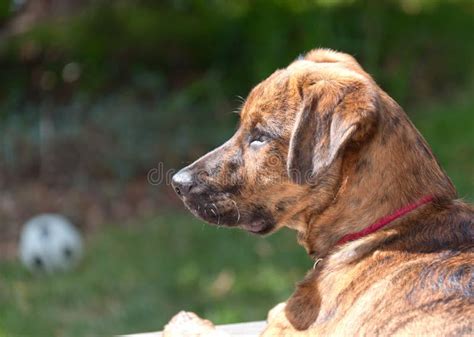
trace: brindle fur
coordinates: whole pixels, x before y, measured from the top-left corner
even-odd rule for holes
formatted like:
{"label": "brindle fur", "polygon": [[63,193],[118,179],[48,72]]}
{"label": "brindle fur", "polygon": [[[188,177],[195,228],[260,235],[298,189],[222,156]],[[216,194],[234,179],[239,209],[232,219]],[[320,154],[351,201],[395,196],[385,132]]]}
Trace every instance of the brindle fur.
{"label": "brindle fur", "polygon": [[[428,145],[396,102],[384,92],[350,55],[317,48],[282,70],[278,70],[252,90],[242,109],[239,129],[227,143],[182,170],[193,176],[192,188],[182,198],[192,212],[211,223],[240,227],[254,233],[265,234],[286,226],[296,230],[298,241],[312,257],[324,257],[322,263],[308,273],[286,305],[280,305],[272,311],[264,336],[393,335],[407,335],[456,336],[473,334],[474,293],[474,209],[456,198],[455,188],[437,162]],[[335,243],[346,234],[360,230],[398,209],[428,195],[434,196],[435,200],[398,219],[385,228],[358,240],[339,246]],[[255,137],[264,141],[256,146],[250,144]]]}

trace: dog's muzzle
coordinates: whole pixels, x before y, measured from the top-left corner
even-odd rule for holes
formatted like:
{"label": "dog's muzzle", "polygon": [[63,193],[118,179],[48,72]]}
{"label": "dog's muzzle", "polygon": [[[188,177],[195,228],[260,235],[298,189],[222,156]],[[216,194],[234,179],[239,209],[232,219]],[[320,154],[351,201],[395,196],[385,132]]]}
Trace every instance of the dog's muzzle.
{"label": "dog's muzzle", "polygon": [[246,205],[238,205],[233,196],[227,192],[221,190],[208,183],[206,179],[197,177],[191,168],[187,167],[181,170],[172,177],[172,187],[188,209],[196,216],[212,224],[233,227],[238,227],[255,234],[267,234],[273,229],[275,224],[272,215],[263,209],[255,206],[250,208]]}
{"label": "dog's muzzle", "polygon": [[220,225],[231,225],[235,220],[236,216],[223,213],[225,209],[222,205],[222,198],[219,198],[220,193],[211,186],[195,175],[193,171],[186,167],[181,170],[172,177],[172,186],[176,193],[190,211],[196,216],[210,223]]}

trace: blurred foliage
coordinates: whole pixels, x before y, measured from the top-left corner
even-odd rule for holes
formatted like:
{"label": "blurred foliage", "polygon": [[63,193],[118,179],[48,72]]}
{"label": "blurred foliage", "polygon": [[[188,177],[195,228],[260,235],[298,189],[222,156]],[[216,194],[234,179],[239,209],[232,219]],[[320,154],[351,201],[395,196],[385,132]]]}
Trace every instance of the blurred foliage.
{"label": "blurred foliage", "polygon": [[239,106],[238,95],[245,97],[251,87],[277,69],[285,66],[300,54],[315,47],[329,47],[353,54],[389,94],[405,106],[449,96],[471,83],[474,76],[474,46],[472,39],[474,6],[472,1],[401,0],[397,1],[292,1],[288,0],[224,1],[139,1],[126,0],[117,2],[95,1],[78,13],[43,21],[25,33],[8,37],[0,46],[0,113],[1,127],[0,162],[4,163],[1,173],[11,181],[15,178],[46,176],[54,180],[67,170],[69,179],[79,176],[131,179],[161,161],[176,167],[204,152],[231,134],[236,120],[230,112]]}
{"label": "blurred foliage", "polygon": [[418,109],[415,113],[414,122],[431,146],[442,167],[444,168],[456,187],[460,198],[467,199],[472,203],[474,200],[474,115],[474,97],[458,97],[455,103],[443,104],[438,104],[429,108]]}

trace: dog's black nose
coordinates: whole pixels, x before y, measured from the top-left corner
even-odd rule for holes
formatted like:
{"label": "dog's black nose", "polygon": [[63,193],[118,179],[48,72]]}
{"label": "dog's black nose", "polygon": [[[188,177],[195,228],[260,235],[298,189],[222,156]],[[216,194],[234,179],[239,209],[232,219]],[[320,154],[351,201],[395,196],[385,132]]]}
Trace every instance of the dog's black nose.
{"label": "dog's black nose", "polygon": [[183,169],[177,173],[172,177],[172,185],[175,191],[180,197],[185,196],[189,193],[194,186],[195,182],[192,176],[187,170]]}

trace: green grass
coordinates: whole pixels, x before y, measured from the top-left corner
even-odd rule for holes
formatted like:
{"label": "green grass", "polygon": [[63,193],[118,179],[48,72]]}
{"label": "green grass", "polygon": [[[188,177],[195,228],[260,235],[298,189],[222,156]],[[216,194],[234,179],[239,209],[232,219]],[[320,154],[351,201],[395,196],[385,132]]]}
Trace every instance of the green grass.
{"label": "green grass", "polygon": [[248,320],[264,319],[268,308],[290,295],[295,281],[303,277],[305,270],[311,267],[311,261],[296,244],[294,237],[288,230],[266,239],[258,238],[242,232],[208,226],[188,215],[169,214],[160,216],[128,229],[118,228],[108,228],[88,242],[87,256],[81,267],[72,273],[49,276],[33,276],[13,263],[0,264],[0,325],[6,335],[51,336],[91,336],[159,330],[170,317],[181,309],[191,310],[220,323]]}
{"label": "green grass", "polygon": [[[227,230],[205,225],[190,216],[184,211],[178,214],[170,213],[124,227],[110,226],[87,241],[87,256],[78,270],[67,274],[34,276],[27,272],[16,262],[0,262],[0,336],[94,336],[159,330],[168,319],[179,310],[190,310],[219,323],[264,319],[268,309],[291,294],[294,285],[311,266],[311,261],[297,244],[293,233],[287,230],[266,238],[258,238],[240,231]],[[415,113],[415,123],[423,133],[458,188],[460,195],[472,200],[474,195],[474,102],[462,102],[457,104],[445,105]]]}

